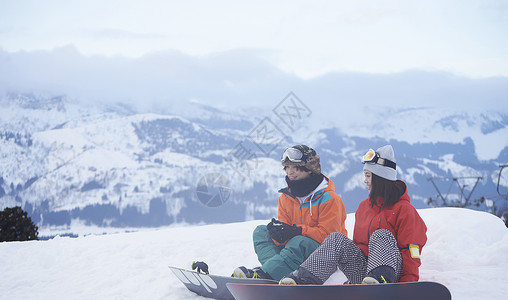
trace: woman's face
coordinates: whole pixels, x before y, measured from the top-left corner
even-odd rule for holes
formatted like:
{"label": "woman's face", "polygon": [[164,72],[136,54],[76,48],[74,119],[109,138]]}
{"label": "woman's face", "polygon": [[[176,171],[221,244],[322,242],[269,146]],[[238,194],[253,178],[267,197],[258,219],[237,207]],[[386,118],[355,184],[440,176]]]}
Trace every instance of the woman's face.
{"label": "woman's face", "polygon": [[303,171],[299,169],[295,166],[286,166],[285,169],[285,171],[289,179],[293,181],[294,180],[299,180],[304,179],[310,177],[311,171]]}
{"label": "woman's face", "polygon": [[365,177],[364,182],[367,186],[370,194],[372,187],[372,172],[367,170],[364,170],[364,175]]}

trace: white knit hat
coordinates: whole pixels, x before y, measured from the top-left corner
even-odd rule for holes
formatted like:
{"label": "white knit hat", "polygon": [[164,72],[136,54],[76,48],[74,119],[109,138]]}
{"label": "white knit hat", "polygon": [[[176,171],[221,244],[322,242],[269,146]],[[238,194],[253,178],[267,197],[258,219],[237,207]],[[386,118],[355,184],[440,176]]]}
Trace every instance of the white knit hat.
{"label": "white knit hat", "polygon": [[[382,177],[388,180],[394,181],[397,180],[397,173],[396,169],[386,166],[378,164],[365,163],[363,169],[370,171],[378,176]],[[393,149],[391,145],[385,145],[385,146],[378,148],[376,151],[381,158],[389,160],[396,163]]]}

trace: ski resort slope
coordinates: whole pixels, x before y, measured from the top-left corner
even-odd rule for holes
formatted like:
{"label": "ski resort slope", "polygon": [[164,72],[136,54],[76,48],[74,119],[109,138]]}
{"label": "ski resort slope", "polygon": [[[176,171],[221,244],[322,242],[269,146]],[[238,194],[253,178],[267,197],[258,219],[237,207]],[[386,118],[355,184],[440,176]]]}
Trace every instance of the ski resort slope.
{"label": "ski resort slope", "polygon": [[[208,262],[212,274],[229,275],[235,267],[242,265],[253,267],[259,265],[252,245],[252,231],[258,224],[266,224],[269,220],[257,220],[248,222],[217,225],[187,226],[139,230],[134,232],[98,235],[92,234],[76,238],[58,237],[45,241],[11,242],[0,243],[0,299],[204,299],[189,292],[169,270],[167,265],[188,268],[194,259]],[[422,281],[438,281],[450,289],[453,299],[503,299],[508,293],[508,230],[500,219],[490,214],[461,208],[434,208],[418,210],[428,227],[428,244],[423,248],[420,276]],[[324,284],[341,284],[344,280],[343,275],[339,271]],[[354,225],[354,214],[349,214],[346,225],[351,238]]]}

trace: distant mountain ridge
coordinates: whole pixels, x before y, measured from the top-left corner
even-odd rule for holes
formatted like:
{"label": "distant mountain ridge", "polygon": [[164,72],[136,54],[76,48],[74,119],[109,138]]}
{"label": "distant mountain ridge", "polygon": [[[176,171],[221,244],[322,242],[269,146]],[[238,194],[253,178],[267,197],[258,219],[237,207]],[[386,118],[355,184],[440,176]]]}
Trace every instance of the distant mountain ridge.
{"label": "distant mountain ridge", "polygon": [[[64,97],[51,97],[33,94],[9,94],[0,99],[0,167],[0,208],[21,205],[39,226],[69,226],[73,220],[101,226],[157,226],[175,223],[223,223],[276,216],[278,190],[285,185],[279,156],[285,147],[301,141],[306,136],[312,136],[313,147],[320,153],[324,174],[332,179],[349,212],[353,212],[366,195],[359,158],[367,149],[390,143],[395,149],[400,178],[407,182],[413,204],[418,208],[427,207],[426,200],[437,194],[428,177],[484,177],[473,193],[471,200],[483,197],[495,200],[498,165],[508,161],[508,147],[496,144],[501,149],[496,159],[477,159],[478,142],[507,137],[508,115],[500,113],[463,114],[451,111],[437,113],[426,108],[409,110],[389,111],[385,115],[398,115],[391,121],[364,127],[336,127],[298,133],[273,146],[269,154],[259,152],[249,137],[260,121],[259,117],[250,116],[246,111],[233,116],[216,108],[194,103],[181,104],[201,113],[182,116],[136,112],[125,105],[96,106],[79,104]],[[213,207],[205,205],[202,196],[203,181],[214,193],[222,193],[224,204]],[[236,170],[231,160],[248,144],[255,155],[245,156],[244,164],[251,165],[250,169]],[[455,132],[449,142],[432,142],[435,134]],[[414,128],[402,128],[396,122],[414,121]],[[450,197],[460,198],[460,192],[452,189]],[[382,120],[385,112],[382,111],[374,122]],[[222,179],[213,183],[209,178]],[[478,209],[486,209],[483,202]],[[447,140],[446,135],[436,140]]]}

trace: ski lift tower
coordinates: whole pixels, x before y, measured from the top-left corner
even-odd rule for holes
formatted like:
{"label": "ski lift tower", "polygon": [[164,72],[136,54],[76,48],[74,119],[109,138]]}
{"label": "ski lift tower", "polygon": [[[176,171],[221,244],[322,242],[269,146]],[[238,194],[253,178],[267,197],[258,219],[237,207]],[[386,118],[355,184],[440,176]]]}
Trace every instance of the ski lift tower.
{"label": "ski lift tower", "polygon": [[[485,199],[483,197],[470,203],[470,199],[479,181],[484,179],[481,177],[477,177],[472,176],[468,177],[431,177],[426,180],[431,182],[438,193],[435,199],[429,198],[427,204],[433,206],[442,207],[440,206],[457,207],[465,207],[469,205],[474,205],[479,206]],[[460,191],[460,200],[451,200],[449,197],[454,183],[456,183]],[[450,184],[446,193],[447,194],[442,193],[436,183],[436,181],[450,181]],[[461,184],[460,180],[461,181],[473,181],[474,179],[474,184],[469,194],[466,197],[464,190],[469,185],[465,184]]]}
{"label": "ski lift tower", "polygon": [[[504,199],[506,201],[508,201],[508,192],[502,192],[500,189],[501,183],[504,183],[505,186],[508,185],[508,165],[499,165],[500,169],[498,177],[497,187],[497,191],[500,197]],[[501,206],[500,210],[497,215],[504,221],[506,227],[508,228],[508,210],[505,210],[506,206],[506,202],[501,205]],[[504,175],[503,173],[504,170]]]}
{"label": "ski lift tower", "polygon": [[[508,175],[506,175],[508,172],[508,165],[499,165],[500,169],[498,177],[497,188],[497,192],[499,195],[500,196],[506,200],[508,200],[508,194],[506,193],[502,193],[500,190],[501,177],[502,178],[507,178],[508,176]],[[503,172],[504,169],[505,171],[505,176],[502,176]]]}

